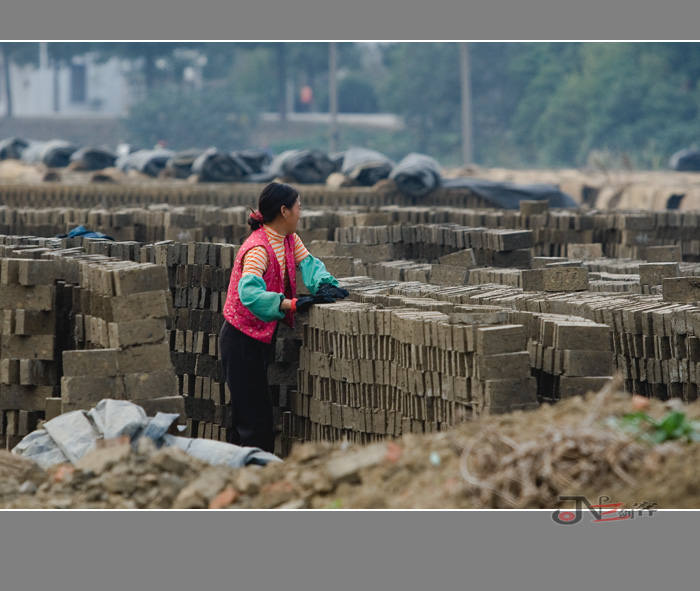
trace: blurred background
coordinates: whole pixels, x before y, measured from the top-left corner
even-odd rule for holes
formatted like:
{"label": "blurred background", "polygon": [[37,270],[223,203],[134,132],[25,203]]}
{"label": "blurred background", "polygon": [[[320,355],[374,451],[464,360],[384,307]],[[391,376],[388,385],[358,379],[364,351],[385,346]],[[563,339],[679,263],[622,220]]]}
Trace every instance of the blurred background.
{"label": "blurred background", "polygon": [[14,136],[34,140],[61,138],[78,145],[98,143],[148,148],[160,145],[175,150],[215,147],[221,150],[260,148],[276,153],[295,148],[334,151],[357,145],[379,151],[397,161],[410,152],[426,153],[449,167],[473,162],[486,167],[580,167],[601,159],[640,169],[665,169],[670,155],[681,148],[696,147],[700,136],[700,44],[689,42],[205,42],[0,42],[0,138]]}

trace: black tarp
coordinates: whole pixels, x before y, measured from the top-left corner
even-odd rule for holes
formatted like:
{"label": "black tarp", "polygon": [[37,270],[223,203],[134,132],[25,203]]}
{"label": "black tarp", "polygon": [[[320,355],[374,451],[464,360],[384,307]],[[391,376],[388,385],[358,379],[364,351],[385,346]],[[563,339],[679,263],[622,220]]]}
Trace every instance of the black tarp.
{"label": "black tarp", "polygon": [[11,137],[0,141],[0,160],[11,159],[20,159],[24,149],[28,146],[29,142],[15,137]]}
{"label": "black tarp", "polygon": [[379,181],[388,178],[395,166],[394,162],[386,156],[376,151],[360,147],[351,147],[344,154],[343,160],[340,172],[345,176],[361,185],[368,186],[372,186]]}
{"label": "black tarp", "polygon": [[157,150],[141,150],[118,157],[115,165],[125,173],[134,170],[156,178],[165,167],[167,163],[176,153],[170,150],[155,149]]}
{"label": "black tarp", "polygon": [[78,149],[67,141],[55,139],[48,141],[31,141],[27,147],[23,150],[21,157],[22,161],[33,164],[42,163],[51,168],[57,168],[66,167],[70,162],[70,156]]}
{"label": "black tarp", "polygon": [[394,181],[400,190],[412,196],[418,197],[422,196],[439,187],[441,179],[441,169],[439,163],[433,158],[424,154],[414,153],[410,153],[401,160],[394,168],[389,176],[390,179]]}
{"label": "black tarp", "polygon": [[327,178],[334,170],[334,166],[327,154],[319,150],[288,150],[275,157],[271,163],[268,172],[271,177],[288,177],[299,183],[306,184],[324,184]]}
{"label": "black tarp", "polygon": [[176,152],[167,162],[165,168],[168,170],[173,171],[175,178],[188,178],[192,173],[192,166],[195,160],[205,151],[201,149],[191,149]]}
{"label": "black tarp", "polygon": [[679,171],[700,171],[700,150],[696,149],[684,149],[673,154],[669,160],[669,166],[672,170]]}
{"label": "black tarp", "polygon": [[463,188],[468,189],[494,206],[506,209],[518,209],[520,201],[525,200],[548,201],[550,206],[554,208],[575,208],[579,207],[575,200],[567,194],[562,192],[557,186],[548,184],[525,184],[506,182],[501,182],[471,178],[460,178],[456,179],[442,179],[442,188]]}
{"label": "black tarp", "polygon": [[242,159],[227,153],[221,152],[214,148],[209,148],[198,157],[192,165],[192,173],[198,175],[201,181],[208,182],[230,182],[241,181],[251,174],[252,170]]}
{"label": "black tarp", "polygon": [[265,173],[272,160],[272,157],[269,152],[263,149],[248,149],[246,150],[242,150],[234,151],[230,153],[234,158],[239,159],[246,163],[254,174]]}
{"label": "black tarp", "polygon": [[80,162],[83,170],[100,170],[114,166],[117,157],[115,153],[109,148],[101,146],[85,146],[72,153],[70,157],[70,162]]}

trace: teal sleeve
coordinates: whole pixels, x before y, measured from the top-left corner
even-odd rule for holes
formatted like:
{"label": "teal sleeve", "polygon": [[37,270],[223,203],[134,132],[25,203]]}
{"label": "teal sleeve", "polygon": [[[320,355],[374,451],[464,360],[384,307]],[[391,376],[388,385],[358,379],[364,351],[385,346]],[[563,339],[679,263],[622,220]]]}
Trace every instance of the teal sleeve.
{"label": "teal sleeve", "polygon": [[304,283],[313,296],[323,283],[328,283],[338,287],[338,281],[327,271],[323,262],[310,254],[299,263],[299,267],[302,273],[302,278]]}
{"label": "teal sleeve", "polygon": [[279,309],[280,303],[284,299],[284,295],[280,293],[267,291],[265,281],[260,277],[251,273],[246,273],[241,278],[238,285],[238,291],[241,302],[248,309],[259,319],[265,322],[270,322],[283,319],[286,314]]}

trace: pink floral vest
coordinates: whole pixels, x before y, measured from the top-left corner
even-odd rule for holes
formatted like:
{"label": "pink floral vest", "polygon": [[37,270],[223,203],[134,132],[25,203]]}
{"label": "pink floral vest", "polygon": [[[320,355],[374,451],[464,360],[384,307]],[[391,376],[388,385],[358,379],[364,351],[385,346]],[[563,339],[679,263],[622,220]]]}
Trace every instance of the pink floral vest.
{"label": "pink floral vest", "polygon": [[[238,291],[238,285],[242,275],[244,255],[253,247],[262,246],[266,249],[269,259],[268,267],[263,276],[267,291],[282,293],[284,288],[281,269],[274,251],[269,242],[265,231],[262,227],[253,232],[245,241],[238,252],[230,279],[223,314],[226,321],[245,334],[265,343],[271,343],[277,321],[265,322],[259,319],[241,303]],[[284,295],[288,299],[294,298],[296,293],[296,272],[294,252],[294,233],[286,236],[284,240],[288,282]],[[287,311],[283,320],[288,325],[293,328],[294,324],[294,318],[291,311]]]}

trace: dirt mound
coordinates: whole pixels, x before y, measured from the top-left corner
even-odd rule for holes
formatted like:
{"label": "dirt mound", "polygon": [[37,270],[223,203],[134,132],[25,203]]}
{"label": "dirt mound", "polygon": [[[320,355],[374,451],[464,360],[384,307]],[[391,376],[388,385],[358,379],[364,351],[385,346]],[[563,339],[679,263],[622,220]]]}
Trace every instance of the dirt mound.
{"label": "dirt mound", "polygon": [[[658,503],[661,508],[700,507],[700,477],[696,468],[700,455],[700,444],[673,441],[654,446],[630,438],[608,423],[633,411],[630,395],[612,388],[526,412],[519,411],[461,424],[451,432],[405,436],[399,439],[363,446],[340,443],[308,443],[296,446],[285,462],[237,469],[209,465],[170,447],[157,450],[149,443],[141,443],[135,451],[127,442],[91,452],[74,467],[60,464],[44,472],[27,463],[0,459],[0,483],[0,508],[364,508],[381,509],[420,508],[560,508],[559,495],[585,495],[593,502],[603,494],[629,507],[642,500]],[[669,404],[652,400],[646,412],[657,420],[668,411]],[[690,419],[700,417],[700,402],[682,408]]]}

